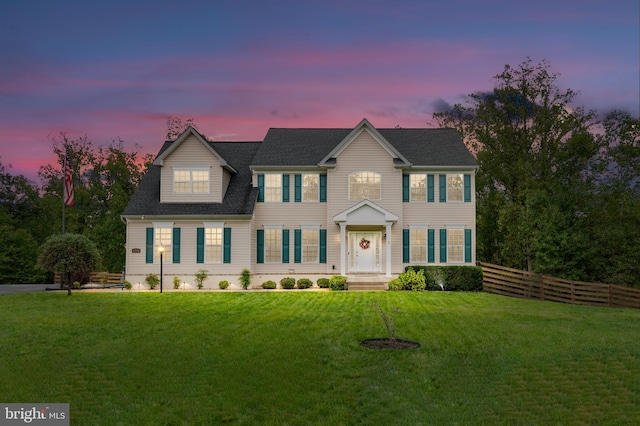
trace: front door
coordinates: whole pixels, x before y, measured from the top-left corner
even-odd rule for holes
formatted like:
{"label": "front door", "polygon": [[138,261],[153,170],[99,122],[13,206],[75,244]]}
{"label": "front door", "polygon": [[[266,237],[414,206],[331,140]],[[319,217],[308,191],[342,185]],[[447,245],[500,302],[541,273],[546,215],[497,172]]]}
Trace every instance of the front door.
{"label": "front door", "polygon": [[349,273],[376,273],[381,271],[380,265],[381,245],[381,232],[361,232],[349,232]]}

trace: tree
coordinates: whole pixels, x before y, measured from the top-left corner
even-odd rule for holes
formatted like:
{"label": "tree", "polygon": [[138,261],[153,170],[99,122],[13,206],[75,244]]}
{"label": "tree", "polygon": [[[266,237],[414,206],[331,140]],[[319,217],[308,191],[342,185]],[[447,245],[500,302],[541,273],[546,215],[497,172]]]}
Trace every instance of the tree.
{"label": "tree", "polygon": [[[563,230],[564,225],[575,223],[570,218],[579,216],[580,204],[571,202],[563,204],[562,218],[541,201],[540,193],[561,194],[575,200],[588,189],[584,172],[599,150],[598,141],[589,132],[596,114],[572,105],[577,92],[559,89],[556,82],[558,75],[549,71],[549,64],[545,61],[536,65],[528,58],[516,68],[506,65],[501,73],[495,77],[494,91],[471,94],[467,105],[458,104],[450,111],[433,114],[441,127],[454,127],[459,131],[480,166],[476,181],[478,208],[479,257],[515,267],[539,271],[558,268],[547,263],[549,259],[540,252],[552,242],[548,237]],[[536,226],[531,218],[548,218],[545,227]]]}
{"label": "tree", "polygon": [[38,261],[38,263],[42,268],[52,272],[65,274],[68,295],[71,295],[71,284],[70,279],[71,273],[88,273],[95,269],[100,262],[100,255],[95,244],[86,237],[81,234],[69,234],[55,235],[51,237],[42,245]]}
{"label": "tree", "polygon": [[167,130],[166,141],[173,141],[177,139],[187,128],[191,127],[198,130],[193,118],[189,118],[184,121],[180,118],[175,116],[169,116],[167,120]]}

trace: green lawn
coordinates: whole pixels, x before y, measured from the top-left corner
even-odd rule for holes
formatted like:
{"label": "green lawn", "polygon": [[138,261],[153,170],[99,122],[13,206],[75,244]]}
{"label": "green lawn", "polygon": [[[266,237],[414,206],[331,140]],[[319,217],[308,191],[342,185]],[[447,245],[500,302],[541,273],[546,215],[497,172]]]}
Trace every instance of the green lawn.
{"label": "green lawn", "polygon": [[[640,424],[640,312],[513,299],[484,293],[342,292],[199,292],[139,293],[120,291],[109,293],[37,293],[0,296],[0,402],[70,402],[71,423],[84,425],[299,424],[528,424]],[[423,346],[410,350],[372,350],[359,346],[363,339],[387,336],[385,327],[370,303],[376,301],[386,310],[398,305],[397,326],[399,338],[417,341]]]}

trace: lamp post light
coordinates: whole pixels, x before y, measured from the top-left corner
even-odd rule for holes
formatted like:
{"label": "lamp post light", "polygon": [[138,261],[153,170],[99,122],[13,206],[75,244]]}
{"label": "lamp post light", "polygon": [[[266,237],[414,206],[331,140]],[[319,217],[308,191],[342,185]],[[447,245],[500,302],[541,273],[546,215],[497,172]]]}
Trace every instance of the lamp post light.
{"label": "lamp post light", "polygon": [[160,256],[160,293],[164,292],[163,291],[163,258],[164,248],[161,244],[158,248],[158,249]]}

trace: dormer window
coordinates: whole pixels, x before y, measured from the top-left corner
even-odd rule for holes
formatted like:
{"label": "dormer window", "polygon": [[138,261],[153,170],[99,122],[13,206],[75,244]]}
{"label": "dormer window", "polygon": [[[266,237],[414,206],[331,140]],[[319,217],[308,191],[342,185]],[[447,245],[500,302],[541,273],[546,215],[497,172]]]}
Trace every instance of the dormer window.
{"label": "dormer window", "polygon": [[361,200],[363,199],[378,200],[381,198],[381,181],[380,174],[373,172],[356,172],[349,175],[349,200]]}
{"label": "dormer window", "polygon": [[210,174],[209,167],[174,167],[173,172],[173,193],[209,193],[209,178]]}

